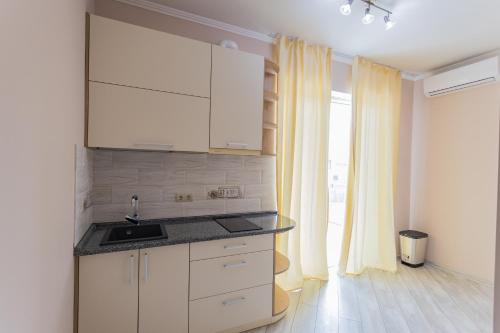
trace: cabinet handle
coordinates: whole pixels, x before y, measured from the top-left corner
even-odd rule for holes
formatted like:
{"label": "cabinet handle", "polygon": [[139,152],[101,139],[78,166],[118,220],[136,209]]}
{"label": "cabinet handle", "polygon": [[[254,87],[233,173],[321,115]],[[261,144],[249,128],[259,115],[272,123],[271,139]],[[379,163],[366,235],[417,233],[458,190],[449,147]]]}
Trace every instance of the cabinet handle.
{"label": "cabinet handle", "polygon": [[129,260],[129,284],[132,285],[133,281],[134,269],[135,257],[134,255],[130,255]]}
{"label": "cabinet handle", "polygon": [[245,300],[246,298],[242,296],[237,298],[236,298],[223,301],[222,303],[224,306],[231,305],[237,303],[238,303]]}
{"label": "cabinet handle", "polygon": [[227,142],[227,148],[238,149],[246,149],[248,145],[249,144],[244,143],[232,142]]}
{"label": "cabinet handle", "polygon": [[247,262],[243,260],[241,262],[229,264],[224,264],[223,267],[227,269],[230,268],[235,268],[247,265]]}
{"label": "cabinet handle", "polygon": [[144,263],[144,279],[146,283],[149,279],[149,257],[148,253],[145,253],[144,258],[145,262]]}
{"label": "cabinet handle", "polygon": [[174,147],[174,145],[172,144],[150,143],[134,143],[133,146],[137,148],[147,149],[166,150],[172,150]]}
{"label": "cabinet handle", "polygon": [[227,250],[231,250],[245,248],[247,247],[247,244],[245,243],[241,243],[243,244],[233,245],[224,245],[224,249]]}

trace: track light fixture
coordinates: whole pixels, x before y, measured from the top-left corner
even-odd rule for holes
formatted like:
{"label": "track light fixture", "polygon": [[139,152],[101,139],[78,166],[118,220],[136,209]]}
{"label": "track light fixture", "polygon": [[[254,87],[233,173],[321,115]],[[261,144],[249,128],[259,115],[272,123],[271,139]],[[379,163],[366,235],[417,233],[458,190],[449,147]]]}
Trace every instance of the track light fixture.
{"label": "track light fixture", "polygon": [[374,15],[370,13],[370,6],[369,4],[365,10],[365,14],[363,18],[362,19],[362,23],[366,25],[370,24],[375,20],[375,16]]}
{"label": "track light fixture", "polygon": [[384,20],[385,24],[386,25],[385,30],[389,30],[395,26],[396,22],[392,21],[390,18],[390,14],[386,14],[388,15],[384,16]]}
{"label": "track light fixture", "polygon": [[[392,13],[391,11],[378,5],[372,0],[359,0],[367,4],[367,6],[364,12],[364,15],[362,19],[362,23],[367,25],[373,23],[375,19],[375,15],[372,12],[372,7],[377,9],[387,14],[384,16],[385,28],[387,30],[393,28],[396,23],[389,17]],[[354,0],[346,0],[345,3],[340,6],[340,12],[344,15],[350,15],[352,11],[352,4]]]}
{"label": "track light fixture", "polygon": [[346,3],[340,6],[340,10],[341,14],[346,15],[346,16],[351,14],[351,5],[353,1],[354,0],[347,0]]}

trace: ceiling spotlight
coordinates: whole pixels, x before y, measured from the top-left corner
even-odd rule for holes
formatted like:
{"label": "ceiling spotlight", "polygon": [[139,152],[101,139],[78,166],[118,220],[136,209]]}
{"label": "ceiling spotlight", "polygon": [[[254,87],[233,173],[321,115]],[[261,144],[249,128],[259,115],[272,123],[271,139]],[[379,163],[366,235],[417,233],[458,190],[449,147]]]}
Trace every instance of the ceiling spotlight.
{"label": "ceiling spotlight", "polygon": [[370,6],[369,4],[367,8],[366,8],[364,17],[362,19],[362,23],[366,25],[371,24],[375,19],[374,15],[370,13]]}
{"label": "ceiling spotlight", "polygon": [[396,24],[396,22],[392,21],[390,18],[389,13],[388,15],[384,17],[384,21],[386,26],[385,29],[385,30],[389,30],[395,26]]}
{"label": "ceiling spotlight", "polygon": [[347,15],[351,14],[351,5],[353,1],[354,0],[347,0],[346,3],[340,6],[340,11],[342,15]]}

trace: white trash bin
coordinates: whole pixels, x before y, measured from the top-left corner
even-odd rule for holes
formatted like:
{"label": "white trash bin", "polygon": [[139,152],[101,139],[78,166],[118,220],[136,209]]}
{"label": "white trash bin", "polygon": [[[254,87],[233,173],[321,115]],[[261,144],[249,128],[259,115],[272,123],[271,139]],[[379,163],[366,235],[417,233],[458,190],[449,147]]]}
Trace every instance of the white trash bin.
{"label": "white trash bin", "polygon": [[424,265],[428,235],[428,234],[423,232],[412,230],[406,230],[398,232],[400,236],[401,256],[401,263],[411,267],[419,267]]}

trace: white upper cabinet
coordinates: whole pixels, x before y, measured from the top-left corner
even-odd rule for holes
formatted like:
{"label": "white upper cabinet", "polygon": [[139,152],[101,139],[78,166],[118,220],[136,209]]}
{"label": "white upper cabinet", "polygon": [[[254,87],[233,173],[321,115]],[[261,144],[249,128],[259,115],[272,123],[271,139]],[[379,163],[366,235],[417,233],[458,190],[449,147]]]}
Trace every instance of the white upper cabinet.
{"label": "white upper cabinet", "polygon": [[211,92],[210,139],[210,148],[219,148],[260,151],[262,147],[263,103],[264,60],[262,56],[243,52],[212,45],[212,69]]}
{"label": "white upper cabinet", "polygon": [[262,56],[225,48],[97,16],[89,15],[89,53],[87,132],[86,143],[88,147],[201,152],[223,152],[227,153],[260,154],[262,149],[264,60]]}
{"label": "white upper cabinet", "polygon": [[180,151],[208,152],[210,99],[206,98],[195,97],[127,87],[95,82],[89,82],[89,95],[88,132],[87,147],[95,147],[125,149]]}
{"label": "white upper cabinet", "polygon": [[90,15],[89,53],[89,80],[141,88],[205,97],[210,97],[210,44],[181,37],[98,16]]}

